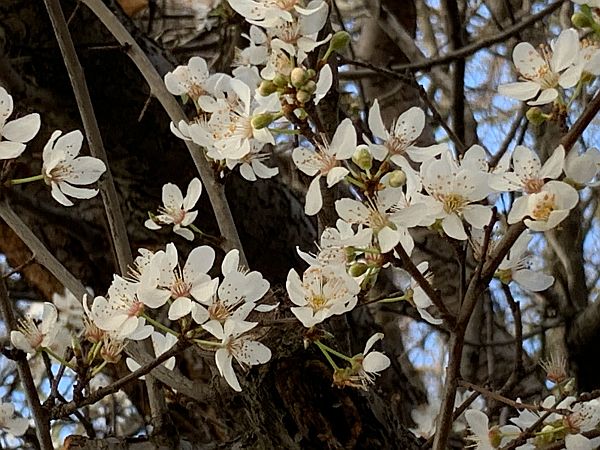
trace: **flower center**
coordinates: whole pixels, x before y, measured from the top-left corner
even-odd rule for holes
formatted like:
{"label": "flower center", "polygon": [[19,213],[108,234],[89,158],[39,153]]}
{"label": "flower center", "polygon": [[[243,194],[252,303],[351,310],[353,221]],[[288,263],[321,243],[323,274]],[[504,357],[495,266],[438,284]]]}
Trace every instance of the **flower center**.
{"label": "flower center", "polygon": [[408,144],[402,136],[391,136],[385,144],[385,146],[388,150],[391,155],[397,155],[405,153],[408,146]]}
{"label": "flower center", "polygon": [[383,213],[377,209],[372,209],[369,216],[369,224],[372,229],[377,232],[386,227],[391,227],[392,224],[386,214]]}
{"label": "flower center", "polygon": [[188,90],[188,94],[191,99],[195,101],[197,101],[199,97],[205,94],[206,92],[199,84],[193,83],[192,83],[189,88]]}
{"label": "flower center", "polygon": [[189,297],[192,286],[190,283],[186,282],[180,274],[176,274],[175,280],[171,286],[171,294],[172,298]]}
{"label": "flower center", "polygon": [[524,191],[528,194],[537,193],[541,191],[541,189],[545,183],[543,179],[533,178],[525,180],[524,179],[523,186]]}
{"label": "flower center", "polygon": [[208,308],[209,315],[211,319],[216,320],[222,322],[229,318],[230,314],[229,310],[221,301],[217,300]]}
{"label": "flower center", "polygon": [[138,300],[136,300],[132,302],[127,311],[128,316],[131,317],[137,317],[143,313],[144,309],[144,304]]}
{"label": "flower center", "polygon": [[19,320],[19,327],[23,333],[26,337],[30,345],[35,349],[39,348],[43,342],[44,336],[36,325],[31,318],[28,318],[24,320]]}
{"label": "flower center", "polygon": [[324,309],[327,304],[327,298],[322,294],[315,294],[310,298],[309,303],[312,308],[314,311],[318,311]]}
{"label": "flower center", "polygon": [[544,192],[541,196],[533,208],[531,212],[531,216],[536,220],[547,221],[550,215],[557,207],[555,195],[547,192]]}
{"label": "flower center", "polygon": [[442,194],[438,195],[438,200],[442,201],[444,212],[448,214],[461,212],[464,206],[468,203],[466,199],[462,196],[453,192],[448,194]]}

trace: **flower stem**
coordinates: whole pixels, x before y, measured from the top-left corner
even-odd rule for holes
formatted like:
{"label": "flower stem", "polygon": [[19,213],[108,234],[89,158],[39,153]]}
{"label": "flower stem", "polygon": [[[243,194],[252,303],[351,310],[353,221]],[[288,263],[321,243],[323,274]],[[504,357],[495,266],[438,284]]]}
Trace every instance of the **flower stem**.
{"label": "flower stem", "polygon": [[165,332],[173,335],[179,337],[179,334],[173,330],[161,323],[152,318],[145,314],[141,316],[144,317],[148,323],[149,323],[155,327]]}
{"label": "flower stem", "polygon": [[193,339],[193,342],[197,343],[197,344],[209,346],[214,347],[221,347],[222,345],[222,343],[213,341],[209,341],[198,339]]}
{"label": "flower stem", "polygon": [[335,362],[331,357],[328,352],[324,347],[327,347],[319,341],[315,341],[315,343],[324,355],[334,370],[339,370],[339,368]]}
{"label": "flower stem", "polygon": [[43,180],[44,176],[43,174],[39,174],[39,175],[32,176],[24,178],[10,180],[10,184],[12,185],[23,184],[36,181]]}
{"label": "flower stem", "polygon": [[350,362],[354,362],[353,359],[333,349],[320,341],[316,341],[317,346],[323,351],[324,350],[346,361]]}
{"label": "flower stem", "polygon": [[406,295],[403,295],[401,296],[386,298],[380,300],[376,303],[390,303],[407,300],[407,299]]}
{"label": "flower stem", "polygon": [[200,235],[200,237],[204,238],[206,240],[211,241],[218,244],[221,240],[221,238],[207,234],[203,232],[197,227],[193,224],[188,225],[188,227],[194,232]]}

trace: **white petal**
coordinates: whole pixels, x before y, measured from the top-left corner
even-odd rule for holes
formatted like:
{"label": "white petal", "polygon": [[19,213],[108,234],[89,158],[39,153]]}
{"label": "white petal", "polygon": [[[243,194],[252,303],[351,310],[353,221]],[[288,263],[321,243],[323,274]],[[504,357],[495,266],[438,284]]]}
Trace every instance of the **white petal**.
{"label": "white petal", "polygon": [[488,426],[489,422],[487,415],[481,411],[473,409],[468,409],[464,414],[469,426],[475,435],[479,437],[487,436],[489,432]]}
{"label": "white petal", "polygon": [[553,52],[550,64],[554,72],[560,72],[572,64],[578,54],[578,50],[580,46],[579,41],[579,37],[577,31],[571,28],[562,31],[556,41],[553,47]]}
{"label": "white petal", "polygon": [[168,184],[163,185],[162,192],[162,201],[165,207],[171,209],[181,209],[183,204],[183,195],[180,189],[175,185],[171,183],[166,183]]}
{"label": "white petal", "polygon": [[384,354],[380,352],[375,351],[370,353],[366,355],[363,361],[363,369],[368,372],[375,373],[382,371],[389,367],[391,363],[389,358]]}
{"label": "white petal", "polygon": [[383,339],[385,334],[381,333],[376,333],[370,337],[367,342],[364,349],[363,354],[367,354],[372,347],[377,341]]}
{"label": "white petal", "polygon": [[341,167],[333,167],[327,174],[327,187],[330,188],[339,182],[344,179],[349,172],[347,168]]}
{"label": "white petal", "polygon": [[558,97],[558,90],[551,88],[543,90],[539,96],[536,100],[527,102],[528,105],[535,106],[540,105],[544,105],[553,101]]}
{"label": "white petal", "polygon": [[185,281],[191,282],[196,279],[202,274],[207,274],[213,265],[215,257],[215,251],[209,246],[201,246],[192,250],[189,255],[184,267],[183,274]]}
{"label": "white petal", "polygon": [[314,100],[315,106],[319,103],[322,98],[324,98],[327,93],[332,86],[333,78],[332,72],[328,63],[319,71],[319,78],[317,82]]}
{"label": "white petal", "polygon": [[389,138],[389,134],[384,125],[381,115],[379,104],[377,99],[375,99],[372,106],[369,111],[369,115],[368,120],[369,127],[375,137],[385,141]]}
{"label": "white petal", "polygon": [[521,269],[514,272],[512,278],[516,282],[524,288],[534,292],[539,292],[548,289],[554,282],[554,277],[547,275],[546,274],[528,269]]}
{"label": "white petal", "polygon": [[379,231],[377,235],[381,250],[382,253],[386,253],[392,250],[398,243],[400,239],[399,233],[389,227],[385,227]]}
{"label": "white petal", "polygon": [[11,159],[15,158],[21,155],[25,149],[26,145],[21,143],[8,141],[0,141],[0,160]]}
{"label": "white petal", "polygon": [[482,229],[489,224],[492,216],[492,212],[489,206],[479,205],[470,205],[465,207],[463,211],[463,215],[464,219],[474,227],[478,229]]}
{"label": "white petal", "polygon": [[336,155],[336,159],[341,160],[350,158],[356,150],[357,142],[356,131],[350,119],[344,119],[338,127],[332,139],[329,150]]}
{"label": "white petal", "polygon": [[170,305],[168,316],[170,320],[177,320],[185,316],[191,312],[192,307],[192,303],[190,299],[185,297],[179,297]]}
{"label": "white petal", "polygon": [[536,96],[540,89],[540,85],[534,82],[530,81],[525,81],[523,82],[518,82],[510,83],[498,86],[498,90],[499,94],[503,95],[519,100],[523,101],[528,100]]}
{"label": "white petal", "polygon": [[12,96],[6,91],[6,89],[0,86],[0,124],[4,124],[7,118],[12,114],[14,105]]}
{"label": "white petal", "polygon": [[41,124],[40,115],[36,113],[33,113],[7,123],[1,131],[2,136],[11,141],[16,142],[25,143],[31,140],[38,133]]}
{"label": "white petal", "polygon": [[216,364],[218,369],[221,374],[225,379],[230,386],[236,391],[241,392],[241,388],[238,380],[232,366],[232,358],[228,351],[224,349],[220,349],[216,351],[215,358]]}
{"label": "white petal", "polygon": [[60,203],[65,206],[73,206],[73,204],[62,192],[59,188],[58,184],[53,182],[52,184],[51,182],[51,193],[53,198]]}
{"label": "white petal", "polygon": [[316,176],[310,184],[306,195],[305,206],[305,214],[311,216],[317,214],[321,210],[322,206],[322,197],[320,187],[320,176]]}
{"label": "white petal", "polygon": [[238,361],[248,365],[252,365],[263,364],[267,362],[271,359],[271,350],[261,342],[244,340],[238,350],[237,348],[234,355]]}
{"label": "white petal", "polygon": [[186,196],[183,201],[183,209],[187,211],[191,210],[195,206],[201,194],[202,190],[202,184],[198,178],[194,178],[190,183],[187,190]]}
{"label": "white petal", "polygon": [[425,125],[425,114],[423,110],[417,107],[411,107],[410,109],[401,114],[396,123],[394,131],[394,134],[399,137],[403,137],[406,142],[414,142],[421,134]]}
{"label": "white petal", "polygon": [[193,241],[195,236],[193,232],[190,230],[186,228],[179,227],[177,224],[173,229],[174,232],[189,241]]}
{"label": "white petal", "polygon": [[442,219],[442,227],[444,231],[448,236],[458,240],[466,240],[468,237],[465,232],[463,224],[459,217],[455,214],[451,214]]}
{"label": "white petal", "polygon": [[565,150],[563,146],[559,145],[554,151],[551,156],[547,159],[540,171],[539,178],[544,179],[548,178],[553,179],[558,178],[561,174],[563,170],[565,157]]}

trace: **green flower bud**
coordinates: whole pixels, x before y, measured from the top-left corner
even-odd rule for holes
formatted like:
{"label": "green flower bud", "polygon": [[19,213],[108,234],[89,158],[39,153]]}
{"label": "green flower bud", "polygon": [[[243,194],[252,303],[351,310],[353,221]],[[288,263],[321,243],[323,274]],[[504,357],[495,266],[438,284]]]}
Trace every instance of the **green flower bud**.
{"label": "green flower bud", "polygon": [[390,186],[395,188],[403,186],[406,182],[407,178],[405,173],[402,169],[397,169],[390,173],[389,182]]}
{"label": "green flower bud", "polygon": [[540,125],[546,121],[547,117],[547,115],[543,113],[541,109],[537,107],[533,107],[528,109],[526,116],[529,121],[530,122],[535,125]]}
{"label": "green flower bud", "polygon": [[306,71],[299,67],[295,67],[292,71],[290,75],[291,84],[295,87],[298,88],[302,87],[305,83],[307,79],[306,76]]}
{"label": "green flower bud", "polygon": [[252,127],[257,130],[264,128],[270,125],[276,117],[272,114],[268,113],[262,113],[264,114],[259,114],[252,117],[251,122]]}
{"label": "green flower bud", "polygon": [[267,96],[277,91],[277,87],[272,81],[268,80],[263,80],[260,85],[258,91],[258,93],[262,96]]}
{"label": "green flower bud", "polygon": [[362,144],[357,147],[352,157],[352,161],[359,167],[363,170],[370,170],[372,166],[373,158],[367,145]]}
{"label": "green flower bud", "polygon": [[345,31],[337,31],[333,36],[330,42],[329,51],[337,51],[344,50],[349,44],[351,40],[351,37],[349,33]]}
{"label": "green flower bud", "polygon": [[358,277],[364,274],[369,268],[368,264],[362,263],[356,263],[352,265],[351,265],[348,272],[353,277]]}
{"label": "green flower bud", "polygon": [[316,71],[313,69],[307,69],[306,72],[306,79],[308,80],[312,79],[316,77]]}
{"label": "green flower bud", "polygon": [[277,73],[279,74],[276,74],[272,81],[278,88],[288,87],[287,86],[289,82],[289,78],[281,73]]}
{"label": "green flower bud", "polygon": [[581,12],[577,12],[572,15],[571,20],[573,25],[578,28],[583,28],[592,27],[594,22],[592,18],[585,14]]}
{"label": "green flower bud", "polygon": [[306,92],[307,92],[312,95],[316,90],[316,84],[314,81],[310,80],[311,81],[307,81],[300,89]]}
{"label": "green flower bud", "polygon": [[299,103],[304,104],[311,100],[312,94],[302,90],[299,90],[296,95],[296,98]]}

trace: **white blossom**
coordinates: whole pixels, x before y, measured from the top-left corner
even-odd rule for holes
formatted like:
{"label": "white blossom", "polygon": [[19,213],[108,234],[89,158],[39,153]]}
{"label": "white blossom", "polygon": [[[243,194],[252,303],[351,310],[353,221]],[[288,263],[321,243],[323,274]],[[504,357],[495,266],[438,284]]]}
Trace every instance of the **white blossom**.
{"label": "white blossom", "polygon": [[141,280],[139,296],[142,301],[151,308],[157,308],[165,304],[169,299],[173,300],[169,309],[169,320],[176,320],[191,313],[193,318],[197,313],[202,315],[201,306],[196,302],[206,302],[214,293],[219,279],[213,280],[207,273],[212,267],[215,256],[214,250],[208,246],[201,246],[194,249],[189,254],[183,269],[180,267],[177,249],[173,243],[168,243],[165,251],[156,252],[148,269],[144,273]]}
{"label": "white blossom", "polygon": [[543,105],[554,101],[559,95],[557,87],[571,88],[578,82],[581,72],[580,68],[573,65],[578,55],[579,45],[579,39],[576,30],[572,29],[563,30],[553,45],[551,50],[544,48],[541,55],[531,44],[524,42],[517,44],[513,51],[513,61],[523,81],[501,85],[498,89],[499,93],[522,101],[529,100],[539,95],[536,100],[529,101],[528,105]]}
{"label": "white blossom", "polygon": [[56,307],[51,303],[45,302],[43,308],[42,322],[38,325],[30,315],[24,319],[20,320],[18,330],[13,330],[10,335],[12,344],[17,348],[29,354],[34,354],[43,348],[50,348],[54,343],[60,329],[57,325],[58,317],[58,313]]}
{"label": "white blossom", "polygon": [[243,369],[255,365],[267,363],[271,358],[271,353],[270,349],[260,342],[252,340],[244,335],[250,330],[255,327],[257,323],[233,320],[227,320],[223,325],[216,321],[207,322],[203,327],[218,339],[221,339],[221,347],[215,352],[215,359],[217,367],[220,373],[231,387],[238,392],[242,390],[236,375],[233,369],[232,363],[234,358]]}
{"label": "white blossom", "polygon": [[489,421],[487,415],[481,411],[474,409],[468,409],[465,413],[465,417],[473,435],[469,438],[474,441],[476,450],[495,450],[498,446],[492,443],[491,437],[499,437],[499,445],[502,446],[519,436],[521,431],[518,427],[511,425],[507,425],[500,427],[489,428]]}
{"label": "white blossom", "polygon": [[99,159],[89,156],[78,156],[83,142],[83,135],[79,130],[73,131],[61,136],[62,132],[58,130],[53,133],[43,150],[43,165],[42,172],[46,184],[50,185],[52,196],[60,203],[65,206],[72,206],[73,204],[66,196],[84,199],[92,198],[98,193],[98,189],[83,188],[75,186],[90,184],[96,182],[106,170],[105,164]]}
{"label": "white blossom", "polygon": [[36,113],[29,114],[20,118],[9,121],[7,121],[8,117],[13,113],[14,106],[12,97],[4,88],[0,87],[0,160],[16,158],[22,154],[26,147],[26,143],[33,139],[38,132],[41,124],[40,116]]}
{"label": "white blossom", "polygon": [[172,72],[168,72],[164,78],[165,84],[170,93],[177,96],[186,95],[197,103],[201,97],[213,95],[217,84],[222,74],[210,75],[206,61],[202,57],[195,56],[189,59],[188,64],[179,66]]}
{"label": "white blossom", "polygon": [[159,215],[145,221],[145,226],[150,229],[155,230],[160,229],[162,225],[173,224],[173,231],[191,242],[194,238],[194,233],[186,227],[193,223],[199,212],[191,210],[197,203],[202,191],[202,184],[198,178],[194,178],[188,185],[186,196],[184,198],[181,191],[176,185],[169,183],[165,184],[162,189],[162,196],[163,206],[159,208]]}
{"label": "white blossom", "polygon": [[442,153],[442,158],[428,161],[421,166],[421,176],[423,184],[429,196],[424,199],[430,214],[441,220],[442,228],[447,235],[458,240],[466,240],[467,238],[462,220],[463,218],[475,228],[481,229],[489,223],[492,214],[489,206],[482,205],[473,203],[483,200],[490,192],[488,185],[488,175],[482,172],[459,167],[450,154],[450,152]]}
{"label": "white blossom", "polygon": [[333,267],[310,267],[304,272],[302,280],[293,268],[289,271],[286,283],[286,288],[291,301],[297,306],[291,308],[292,312],[302,323],[306,328],[310,328],[317,324],[334,315],[339,315],[352,310],[358,301],[357,296],[360,288],[356,281],[344,271]]}
{"label": "white blossom", "polygon": [[320,184],[321,176],[327,176],[327,187],[330,188],[342,180],[350,172],[344,167],[340,166],[340,162],[350,158],[356,149],[356,132],[350,119],[345,119],[338,127],[330,144],[324,143],[317,146],[315,151],[300,147],[295,148],[292,155],[294,162],[298,168],[308,176],[315,176],[309,186],[306,197],[305,211],[306,215],[315,215],[322,209],[322,198]]}
{"label": "white blossom", "polygon": [[508,284],[510,281],[514,281],[524,288],[534,292],[542,291],[548,289],[554,282],[554,277],[545,274],[539,271],[531,269],[531,259],[529,255],[526,255],[527,249],[532,237],[529,232],[525,232],[516,240],[506,256],[498,267],[498,276],[500,280]]}
{"label": "white blossom", "polygon": [[374,333],[368,340],[362,353],[362,357],[357,375],[361,384],[365,388],[370,384],[374,383],[375,378],[381,372],[389,367],[391,363],[390,359],[384,354],[378,351],[371,351],[374,344],[379,340],[384,339],[384,333]]}
{"label": "white blossom", "polygon": [[[600,167],[600,151],[595,148],[591,148],[581,154],[574,150],[570,151],[565,159],[564,170],[566,177],[577,185],[580,186],[589,184],[595,179]],[[598,183],[591,183],[592,187]]]}

